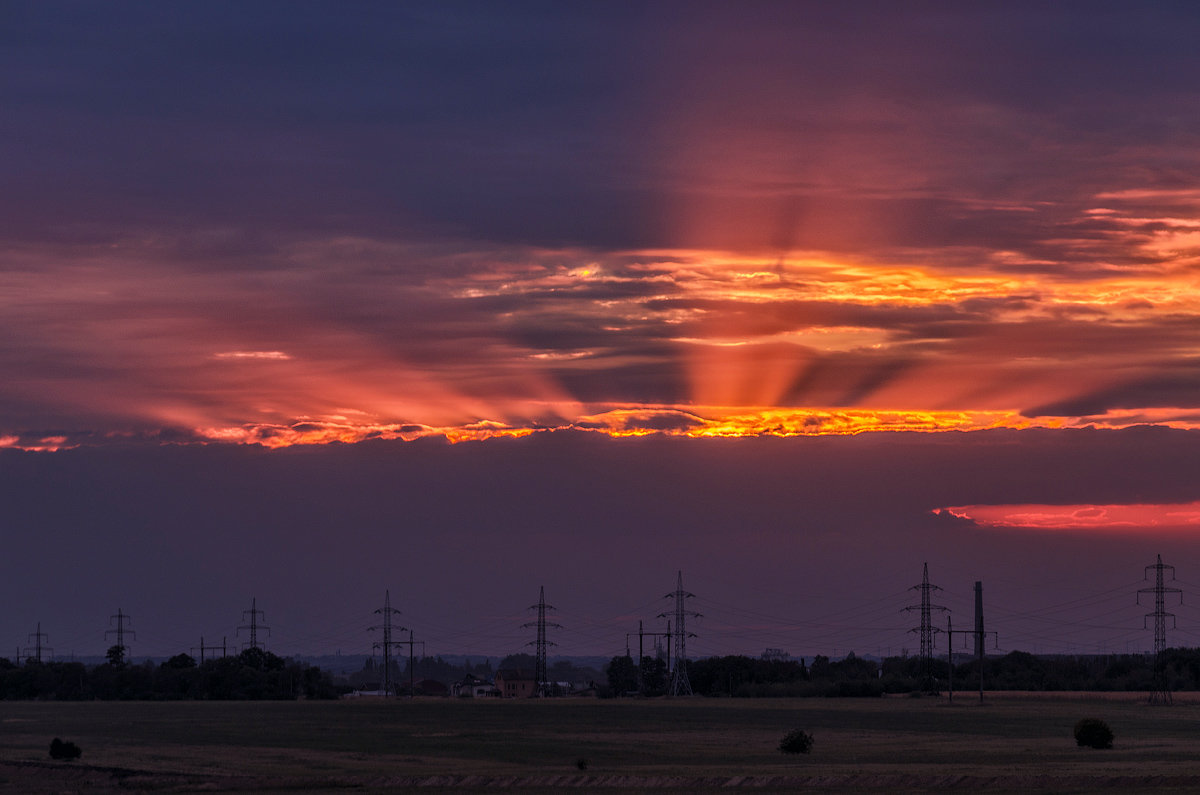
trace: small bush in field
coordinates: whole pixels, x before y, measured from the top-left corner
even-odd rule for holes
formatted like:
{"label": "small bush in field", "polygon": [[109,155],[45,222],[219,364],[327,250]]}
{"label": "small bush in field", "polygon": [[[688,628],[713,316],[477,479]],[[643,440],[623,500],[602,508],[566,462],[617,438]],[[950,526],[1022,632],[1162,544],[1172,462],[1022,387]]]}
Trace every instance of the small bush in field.
{"label": "small bush in field", "polygon": [[802,730],[798,729],[788,733],[782,739],[778,747],[781,752],[789,754],[809,753],[812,747],[814,739],[812,735]]}
{"label": "small bush in field", "polygon": [[51,741],[49,753],[52,759],[56,759],[73,760],[81,756],[81,750],[75,743],[62,740],[56,737]]}
{"label": "small bush in field", "polygon": [[1102,720],[1091,718],[1078,720],[1074,727],[1074,735],[1078,746],[1085,746],[1100,749],[1107,749],[1112,747],[1114,735],[1109,726]]}

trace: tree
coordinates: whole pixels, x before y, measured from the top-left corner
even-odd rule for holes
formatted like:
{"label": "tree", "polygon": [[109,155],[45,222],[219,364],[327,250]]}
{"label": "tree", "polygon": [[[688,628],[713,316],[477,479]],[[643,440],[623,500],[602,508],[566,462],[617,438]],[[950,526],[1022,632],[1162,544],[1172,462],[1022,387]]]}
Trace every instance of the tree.
{"label": "tree", "polygon": [[70,761],[81,757],[81,749],[74,742],[64,741],[57,737],[52,740],[50,747],[49,754],[53,759]]}
{"label": "tree", "polygon": [[621,695],[637,690],[637,669],[630,655],[612,657],[606,669],[606,674],[609,686],[614,695]]}
{"label": "tree", "polygon": [[123,667],[125,663],[125,659],[126,647],[122,645],[113,645],[106,651],[106,657],[108,664],[118,668]]}
{"label": "tree", "polygon": [[170,669],[188,669],[196,667],[196,662],[194,658],[185,653],[181,653],[170,658],[162,664],[162,667]]}
{"label": "tree", "polygon": [[791,731],[781,739],[778,748],[779,752],[790,754],[806,754],[810,752],[813,744],[813,736],[800,729]]}
{"label": "tree", "polygon": [[1078,746],[1100,749],[1110,749],[1113,743],[1114,735],[1110,727],[1102,720],[1091,718],[1085,718],[1077,722],[1074,727],[1074,735]]}
{"label": "tree", "polygon": [[536,658],[532,655],[522,653],[518,653],[507,656],[498,664],[498,669],[534,670],[536,666]]}

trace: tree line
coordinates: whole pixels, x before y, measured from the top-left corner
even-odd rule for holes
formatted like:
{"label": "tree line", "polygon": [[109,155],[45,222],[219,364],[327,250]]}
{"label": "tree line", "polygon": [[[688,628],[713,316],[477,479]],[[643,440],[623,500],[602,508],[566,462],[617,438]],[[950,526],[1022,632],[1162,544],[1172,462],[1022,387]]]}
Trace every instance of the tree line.
{"label": "tree line", "polygon": [[[181,700],[334,699],[361,682],[337,683],[322,669],[253,647],[236,655],[199,662],[185,653],[159,663],[131,663],[111,650],[106,663],[89,666],[78,662],[26,660],[21,666],[0,657],[0,699],[109,700]],[[918,657],[890,657],[877,661],[850,654],[837,661],[818,654],[809,664],[803,659],[766,659],[735,655],[689,660],[687,671],[693,691],[698,695],[736,697],[869,697],[947,689],[951,668],[945,659],[933,659],[927,671]],[[1159,670],[1154,656],[1141,654],[1038,656],[1019,651],[983,660],[984,688],[990,690],[1066,691],[1153,691],[1160,683],[1170,690],[1200,690],[1200,649],[1175,648],[1164,651]],[[643,657],[641,671],[631,656],[612,657],[602,673],[561,661],[550,668],[551,680],[598,680],[601,696],[664,695],[670,685],[670,673],[664,659]],[[490,679],[491,663],[453,665],[437,657],[415,658],[413,677],[448,683],[469,673]],[[975,659],[953,666],[954,689],[978,688],[979,661]],[[532,667],[529,655],[511,655],[499,667]],[[377,681],[380,671],[373,663],[359,677]],[[407,666],[394,661],[396,678],[408,676]]]}
{"label": "tree line", "polygon": [[[808,665],[804,659],[765,659],[734,655],[687,661],[687,675],[693,691],[696,695],[746,697],[869,697],[948,689],[952,672],[955,690],[978,688],[980,662],[976,659],[952,666],[944,659],[932,659],[926,671],[919,657],[889,657],[879,661],[862,658],[851,653],[839,661],[818,654]],[[1154,656],[1141,654],[1037,656],[1020,651],[983,659],[984,688],[988,690],[1067,691],[1151,691],[1159,681],[1171,690],[1200,690],[1200,649],[1177,648],[1165,650],[1159,670]],[[636,661],[628,656],[613,657],[606,667],[607,695],[665,695],[671,681],[665,660],[645,656],[640,677]]]}
{"label": "tree line", "polygon": [[335,698],[340,694],[329,674],[316,667],[283,658],[258,648],[249,648],[237,655],[212,659],[199,664],[188,654],[179,654],[157,665],[149,661],[139,664],[127,663],[121,654],[109,654],[107,663],[90,666],[77,662],[40,662],[30,657],[20,666],[7,659],[0,659],[0,699],[79,700],[274,700]]}

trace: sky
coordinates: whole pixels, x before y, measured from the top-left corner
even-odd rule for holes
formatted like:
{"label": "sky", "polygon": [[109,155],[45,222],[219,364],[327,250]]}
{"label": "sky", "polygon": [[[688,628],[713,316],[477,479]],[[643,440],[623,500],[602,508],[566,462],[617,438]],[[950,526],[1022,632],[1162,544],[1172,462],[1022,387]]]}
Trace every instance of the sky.
{"label": "sky", "polygon": [[428,651],[500,654],[524,650],[539,586],[559,612],[561,654],[618,654],[639,620],[655,626],[682,569],[698,654],[893,652],[918,646],[910,610],[925,562],[957,627],[970,625],[977,579],[1002,649],[1099,652],[1149,649],[1143,573],[1161,554],[1184,588],[1171,645],[1200,642],[1185,582],[1200,582],[1200,64],[1193,55],[1200,14],[1190,2],[818,3],[121,2],[14,1],[0,10],[0,494],[8,549],[0,639],[16,652],[40,623],[56,653],[102,653],[117,608],[133,616],[134,654],[168,654],[236,633],[253,598],[285,653],[368,650],[385,590]]}

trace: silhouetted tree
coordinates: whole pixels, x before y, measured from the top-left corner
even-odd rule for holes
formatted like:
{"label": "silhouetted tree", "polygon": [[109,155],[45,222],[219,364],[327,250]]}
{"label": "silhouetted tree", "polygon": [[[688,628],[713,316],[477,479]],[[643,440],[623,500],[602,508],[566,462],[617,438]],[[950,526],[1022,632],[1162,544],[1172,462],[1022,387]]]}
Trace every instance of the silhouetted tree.
{"label": "silhouetted tree", "polygon": [[637,668],[632,658],[627,655],[613,657],[606,668],[606,678],[613,695],[618,696],[635,691],[637,687]]}
{"label": "silhouetted tree", "polygon": [[118,668],[123,666],[126,661],[125,659],[126,647],[122,645],[112,645],[106,652],[106,659],[108,664]]}

